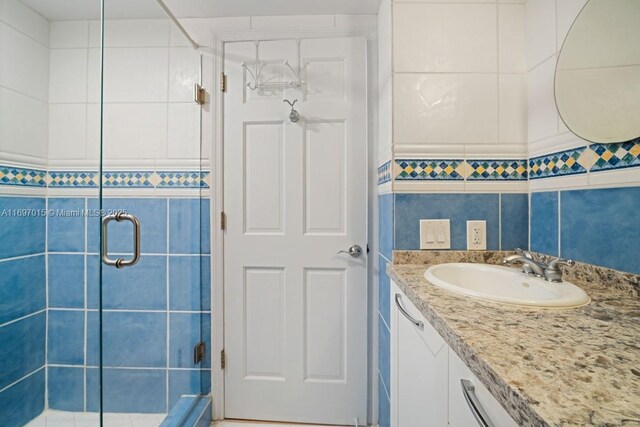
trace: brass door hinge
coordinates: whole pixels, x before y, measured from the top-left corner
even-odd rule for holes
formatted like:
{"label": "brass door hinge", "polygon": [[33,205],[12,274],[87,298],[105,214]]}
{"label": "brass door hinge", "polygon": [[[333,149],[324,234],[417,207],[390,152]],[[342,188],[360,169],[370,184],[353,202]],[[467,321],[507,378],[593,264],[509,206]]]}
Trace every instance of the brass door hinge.
{"label": "brass door hinge", "polygon": [[220,356],[221,369],[225,369],[226,365],[226,357],[225,352],[226,351],[222,350]]}
{"label": "brass door hinge", "polygon": [[206,92],[204,88],[199,84],[195,83],[194,86],[194,100],[197,104],[202,105],[205,103],[206,99]]}
{"label": "brass door hinge", "polygon": [[225,212],[221,212],[220,219],[220,227],[222,230],[226,230],[226,225],[227,221],[226,220],[226,216]]}
{"label": "brass door hinge", "polygon": [[226,92],[227,90],[227,76],[223,73],[221,73],[220,76],[220,88],[221,92]]}

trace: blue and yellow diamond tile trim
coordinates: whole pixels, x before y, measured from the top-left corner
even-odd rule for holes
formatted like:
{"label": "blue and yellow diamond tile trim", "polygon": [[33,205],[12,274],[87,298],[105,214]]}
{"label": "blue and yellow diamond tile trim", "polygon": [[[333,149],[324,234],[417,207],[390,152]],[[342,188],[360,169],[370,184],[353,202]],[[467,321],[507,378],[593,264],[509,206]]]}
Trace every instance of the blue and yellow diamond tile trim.
{"label": "blue and yellow diamond tile trim", "polygon": [[527,161],[523,159],[515,159],[511,160],[466,160],[468,167],[468,172],[467,180],[499,180],[516,181],[527,180],[528,173],[527,168]]}
{"label": "blue and yellow diamond tile trim", "polygon": [[34,169],[22,168],[10,166],[4,166],[0,165],[0,185],[20,186],[41,187],[46,187],[47,185],[46,179],[47,175],[46,171]]}
{"label": "blue and yellow diamond tile trim", "polygon": [[[190,171],[105,171],[102,177],[103,188],[209,188],[210,172]],[[99,188],[99,173],[95,171],[51,171],[47,172],[42,170],[0,165],[0,185],[60,188]]]}
{"label": "blue and yellow diamond tile trim", "polygon": [[589,171],[594,172],[640,166],[640,138],[634,140],[622,143],[608,144],[593,144],[589,146],[589,149],[594,152],[597,156],[593,165]]}
{"label": "blue and yellow diamond tile trim", "polygon": [[447,160],[412,159],[395,159],[396,170],[394,179],[398,181],[446,180],[464,180],[464,173],[465,167],[464,160],[457,159]]}
{"label": "blue and yellow diamond tile trim", "polygon": [[586,173],[587,170],[580,161],[587,147],[580,147],[578,148],[563,151],[533,158],[529,160],[529,178],[533,180],[542,178],[563,176]]}
{"label": "blue and yellow diamond tile trim", "polygon": [[380,185],[391,181],[392,177],[392,174],[391,161],[388,161],[382,165],[378,167],[378,185]]}

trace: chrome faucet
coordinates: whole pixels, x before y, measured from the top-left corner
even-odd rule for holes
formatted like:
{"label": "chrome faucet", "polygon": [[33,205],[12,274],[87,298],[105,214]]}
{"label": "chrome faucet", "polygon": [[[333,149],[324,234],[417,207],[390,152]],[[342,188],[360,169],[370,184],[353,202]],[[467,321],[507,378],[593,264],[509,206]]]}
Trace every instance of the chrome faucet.
{"label": "chrome faucet", "polygon": [[552,282],[562,282],[562,273],[561,265],[573,267],[576,263],[572,260],[560,258],[554,259],[548,263],[543,262],[535,259],[531,253],[516,247],[516,254],[504,258],[503,263],[509,265],[518,262],[522,264],[523,273],[529,275],[533,275],[537,277],[542,277],[546,280]]}

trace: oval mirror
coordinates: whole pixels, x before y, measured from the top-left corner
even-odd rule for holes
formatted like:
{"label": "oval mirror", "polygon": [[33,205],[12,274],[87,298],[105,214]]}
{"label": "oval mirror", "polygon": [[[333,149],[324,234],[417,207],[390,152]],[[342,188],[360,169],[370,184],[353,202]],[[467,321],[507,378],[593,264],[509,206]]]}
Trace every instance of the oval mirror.
{"label": "oval mirror", "polygon": [[640,0],[589,0],[574,22],[563,44],[556,67],[555,82],[555,93],[556,103],[560,116],[569,129],[578,136],[588,141],[605,143],[624,142],[640,137]]}

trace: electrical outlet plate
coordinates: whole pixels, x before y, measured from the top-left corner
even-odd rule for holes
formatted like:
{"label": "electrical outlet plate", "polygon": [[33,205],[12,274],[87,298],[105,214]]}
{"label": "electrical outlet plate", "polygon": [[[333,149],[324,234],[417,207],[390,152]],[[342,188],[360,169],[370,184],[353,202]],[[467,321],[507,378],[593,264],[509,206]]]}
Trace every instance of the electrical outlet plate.
{"label": "electrical outlet plate", "polygon": [[486,250],[487,245],[486,238],[486,221],[467,221],[467,250]]}
{"label": "electrical outlet plate", "polygon": [[439,219],[437,220],[420,220],[420,249],[451,249],[450,228],[450,219]]}

